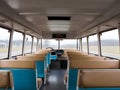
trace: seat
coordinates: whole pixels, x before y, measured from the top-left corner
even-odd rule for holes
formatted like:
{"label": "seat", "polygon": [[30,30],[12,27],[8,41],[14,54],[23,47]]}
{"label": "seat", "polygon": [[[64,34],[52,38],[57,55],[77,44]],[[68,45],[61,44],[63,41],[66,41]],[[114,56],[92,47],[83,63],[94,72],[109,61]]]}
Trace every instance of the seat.
{"label": "seat", "polygon": [[13,84],[12,83],[12,75],[10,71],[8,70],[0,70],[0,89],[11,89]]}

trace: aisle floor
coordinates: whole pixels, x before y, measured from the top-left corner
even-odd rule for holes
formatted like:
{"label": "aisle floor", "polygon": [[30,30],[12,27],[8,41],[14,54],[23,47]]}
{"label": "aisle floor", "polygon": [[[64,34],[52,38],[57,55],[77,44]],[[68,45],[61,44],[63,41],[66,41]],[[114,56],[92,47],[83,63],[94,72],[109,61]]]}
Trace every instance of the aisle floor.
{"label": "aisle floor", "polygon": [[66,90],[66,88],[64,84],[64,75],[66,70],[61,69],[63,70],[60,69],[56,69],[58,70],[50,70],[48,75],[47,76],[47,82],[45,86],[44,84],[40,90]]}

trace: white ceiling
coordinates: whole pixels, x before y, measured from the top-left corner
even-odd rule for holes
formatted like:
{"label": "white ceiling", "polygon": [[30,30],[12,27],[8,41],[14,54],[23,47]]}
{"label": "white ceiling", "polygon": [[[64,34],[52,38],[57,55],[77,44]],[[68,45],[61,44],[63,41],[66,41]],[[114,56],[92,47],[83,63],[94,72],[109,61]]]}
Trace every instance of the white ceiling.
{"label": "white ceiling", "polygon": [[[78,33],[75,35],[79,36],[78,34],[82,33],[90,28],[90,30],[92,26],[87,28],[87,26],[92,25],[92,22],[94,27],[96,24],[94,26],[94,23],[96,20],[97,19],[104,17],[104,12],[106,16],[106,12],[110,12],[111,9],[115,7],[119,0],[4,0],[9,6],[21,16],[22,16],[28,21],[34,25],[37,29],[37,32],[42,33],[44,32],[49,33],[60,32],[64,33],[73,32]],[[49,21],[47,20],[47,16],[70,16],[71,18],[71,19],[70,23],[67,24],[63,22],[61,23],[58,21],[49,25]],[[52,26],[52,27],[57,30],[53,31],[52,31],[50,27]],[[64,31],[65,28],[66,30],[66,27],[69,27],[67,31]],[[115,22],[116,24],[116,19]],[[111,23],[106,23],[109,24]],[[106,20],[108,20],[107,18]],[[104,19],[103,21],[105,21]],[[66,25],[68,26],[65,26]]]}

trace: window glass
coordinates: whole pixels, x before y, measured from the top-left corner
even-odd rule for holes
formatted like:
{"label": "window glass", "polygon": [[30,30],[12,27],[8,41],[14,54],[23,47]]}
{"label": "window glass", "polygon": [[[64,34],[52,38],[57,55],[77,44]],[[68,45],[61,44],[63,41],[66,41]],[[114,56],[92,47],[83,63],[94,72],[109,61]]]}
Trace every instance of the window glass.
{"label": "window glass", "polygon": [[98,42],[97,35],[91,35],[93,36],[89,36],[89,52],[94,54],[98,54]]}
{"label": "window glass", "polygon": [[23,40],[23,34],[15,31],[13,33],[13,37],[12,50],[12,56],[18,55],[22,54],[22,50]]}
{"label": "window glass", "polygon": [[7,29],[1,28],[0,26],[0,59],[5,58],[9,57],[8,56],[8,52],[9,42],[10,34]]}
{"label": "window glass", "polygon": [[60,41],[60,48],[63,49],[76,49],[77,42],[76,39],[62,39],[64,40]]}
{"label": "window glass", "polygon": [[30,53],[31,51],[32,41],[32,37],[28,35],[26,35],[25,40],[25,53]]}
{"label": "window glass", "polygon": [[37,43],[37,39],[38,38],[34,37],[33,42],[33,52],[37,51],[36,50]]}
{"label": "window glass", "polygon": [[58,41],[54,39],[43,39],[42,42],[42,48],[44,49],[48,47],[52,47],[53,49],[57,49],[58,47]]}
{"label": "window glass", "polygon": [[87,52],[87,37],[83,37],[85,38],[82,38],[82,50],[83,52]]}
{"label": "window glass", "polygon": [[101,43],[102,55],[105,56],[111,57],[118,58],[120,59],[119,45],[119,40],[118,29],[115,29],[115,30],[104,32],[101,34]]}

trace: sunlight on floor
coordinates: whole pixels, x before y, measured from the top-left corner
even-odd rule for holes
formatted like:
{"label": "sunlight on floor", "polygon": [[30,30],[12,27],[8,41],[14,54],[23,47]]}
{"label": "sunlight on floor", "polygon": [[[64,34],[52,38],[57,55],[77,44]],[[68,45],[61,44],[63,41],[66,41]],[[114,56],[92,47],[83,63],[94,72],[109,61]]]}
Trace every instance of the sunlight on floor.
{"label": "sunlight on floor", "polygon": [[58,81],[56,76],[54,75],[53,75],[49,77],[48,81],[51,82],[57,82]]}

